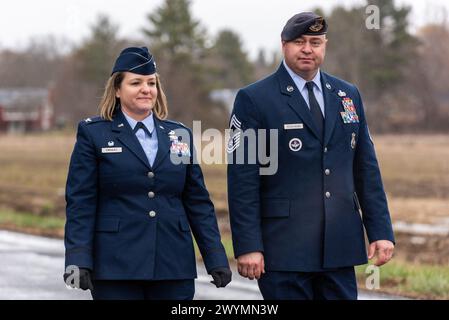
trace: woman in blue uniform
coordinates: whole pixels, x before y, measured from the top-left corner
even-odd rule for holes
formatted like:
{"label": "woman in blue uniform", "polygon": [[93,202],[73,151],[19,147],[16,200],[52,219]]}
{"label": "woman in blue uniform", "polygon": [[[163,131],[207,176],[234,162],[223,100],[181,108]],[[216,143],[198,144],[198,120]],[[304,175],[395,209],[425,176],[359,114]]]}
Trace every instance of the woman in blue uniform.
{"label": "woman in blue uniform", "polygon": [[153,57],[145,47],[130,47],[122,51],[115,63],[99,107],[101,116],[82,121],[78,126],[77,139],[71,159],[66,188],[67,218],[65,229],[66,265],[65,280],[69,285],[83,289],[90,289],[94,299],[192,299],[194,295],[194,279],[196,275],[196,263],[192,238],[193,233],[203,258],[207,270],[217,287],[225,287],[231,280],[231,274],[225,252],[221,242],[214,209],[205,186],[200,166],[193,162],[193,143],[191,131],[179,123],[167,120],[167,104]]}

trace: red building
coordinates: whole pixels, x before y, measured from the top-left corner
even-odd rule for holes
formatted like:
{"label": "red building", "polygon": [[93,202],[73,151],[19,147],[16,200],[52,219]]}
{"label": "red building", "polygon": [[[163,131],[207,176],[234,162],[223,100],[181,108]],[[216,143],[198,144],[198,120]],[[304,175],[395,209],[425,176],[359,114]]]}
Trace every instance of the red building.
{"label": "red building", "polygon": [[51,129],[54,124],[54,110],[51,97],[51,93],[49,89],[37,88],[2,88],[0,91],[0,133],[18,133],[40,131],[45,131]]}

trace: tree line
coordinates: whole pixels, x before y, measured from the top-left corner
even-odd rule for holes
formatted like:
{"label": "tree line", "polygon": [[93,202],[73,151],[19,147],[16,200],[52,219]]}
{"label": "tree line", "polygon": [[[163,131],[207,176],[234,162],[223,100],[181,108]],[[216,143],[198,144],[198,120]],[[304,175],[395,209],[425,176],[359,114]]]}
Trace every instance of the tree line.
{"label": "tree line", "polygon": [[[119,26],[102,14],[90,28],[90,35],[83,41],[63,53],[52,37],[31,41],[25,50],[0,50],[0,87],[51,87],[57,118],[71,127],[82,118],[95,114],[107,78],[117,55],[126,46],[148,46],[155,57],[169,104],[169,117],[191,126],[192,120],[202,120],[205,126],[223,128],[227,126],[228,108],[209,97],[213,90],[226,88],[235,89],[249,84],[275,71],[282,59],[281,50],[270,52],[261,49],[256,59],[251,60],[245,50],[239,34],[231,29],[220,30],[216,35],[211,36],[201,22],[192,16],[190,0],[165,0],[160,6],[148,13],[146,25],[142,26],[140,34],[133,39],[118,37]],[[362,93],[371,131],[378,132],[448,132],[449,126],[449,30],[445,21],[429,24],[412,34],[409,30],[410,7],[396,5],[393,0],[368,1],[380,8],[380,29],[366,29],[366,4],[356,5],[349,8],[335,7],[325,16],[329,25],[326,58],[323,70],[356,84]],[[283,26],[272,26],[281,30]],[[319,7],[314,11],[323,12]]]}

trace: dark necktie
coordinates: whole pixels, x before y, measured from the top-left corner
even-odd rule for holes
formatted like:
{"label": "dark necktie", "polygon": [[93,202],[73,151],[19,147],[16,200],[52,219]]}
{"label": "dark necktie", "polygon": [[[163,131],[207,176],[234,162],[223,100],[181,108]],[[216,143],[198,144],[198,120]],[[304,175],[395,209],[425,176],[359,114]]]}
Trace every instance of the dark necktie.
{"label": "dark necktie", "polygon": [[313,90],[314,82],[310,81],[306,83],[306,84],[308,92],[309,100],[310,111],[317,127],[321,139],[323,139],[324,133],[324,118],[320,107],[318,103],[314,94]]}
{"label": "dark necktie", "polygon": [[152,134],[142,122],[137,122],[136,126],[134,128],[133,132],[136,133],[139,129],[143,129],[151,139],[152,135]]}

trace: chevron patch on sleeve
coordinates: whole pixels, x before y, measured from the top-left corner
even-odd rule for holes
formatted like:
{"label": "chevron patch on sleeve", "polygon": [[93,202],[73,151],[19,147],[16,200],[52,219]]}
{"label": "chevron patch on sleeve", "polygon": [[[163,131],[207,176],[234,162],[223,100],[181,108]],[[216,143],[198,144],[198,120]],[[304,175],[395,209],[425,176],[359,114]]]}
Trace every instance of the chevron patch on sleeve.
{"label": "chevron patch on sleeve", "polygon": [[230,129],[232,130],[230,136],[229,140],[227,144],[226,150],[229,154],[230,153],[234,152],[240,145],[241,129],[241,121],[239,121],[235,114],[231,116],[230,125]]}

